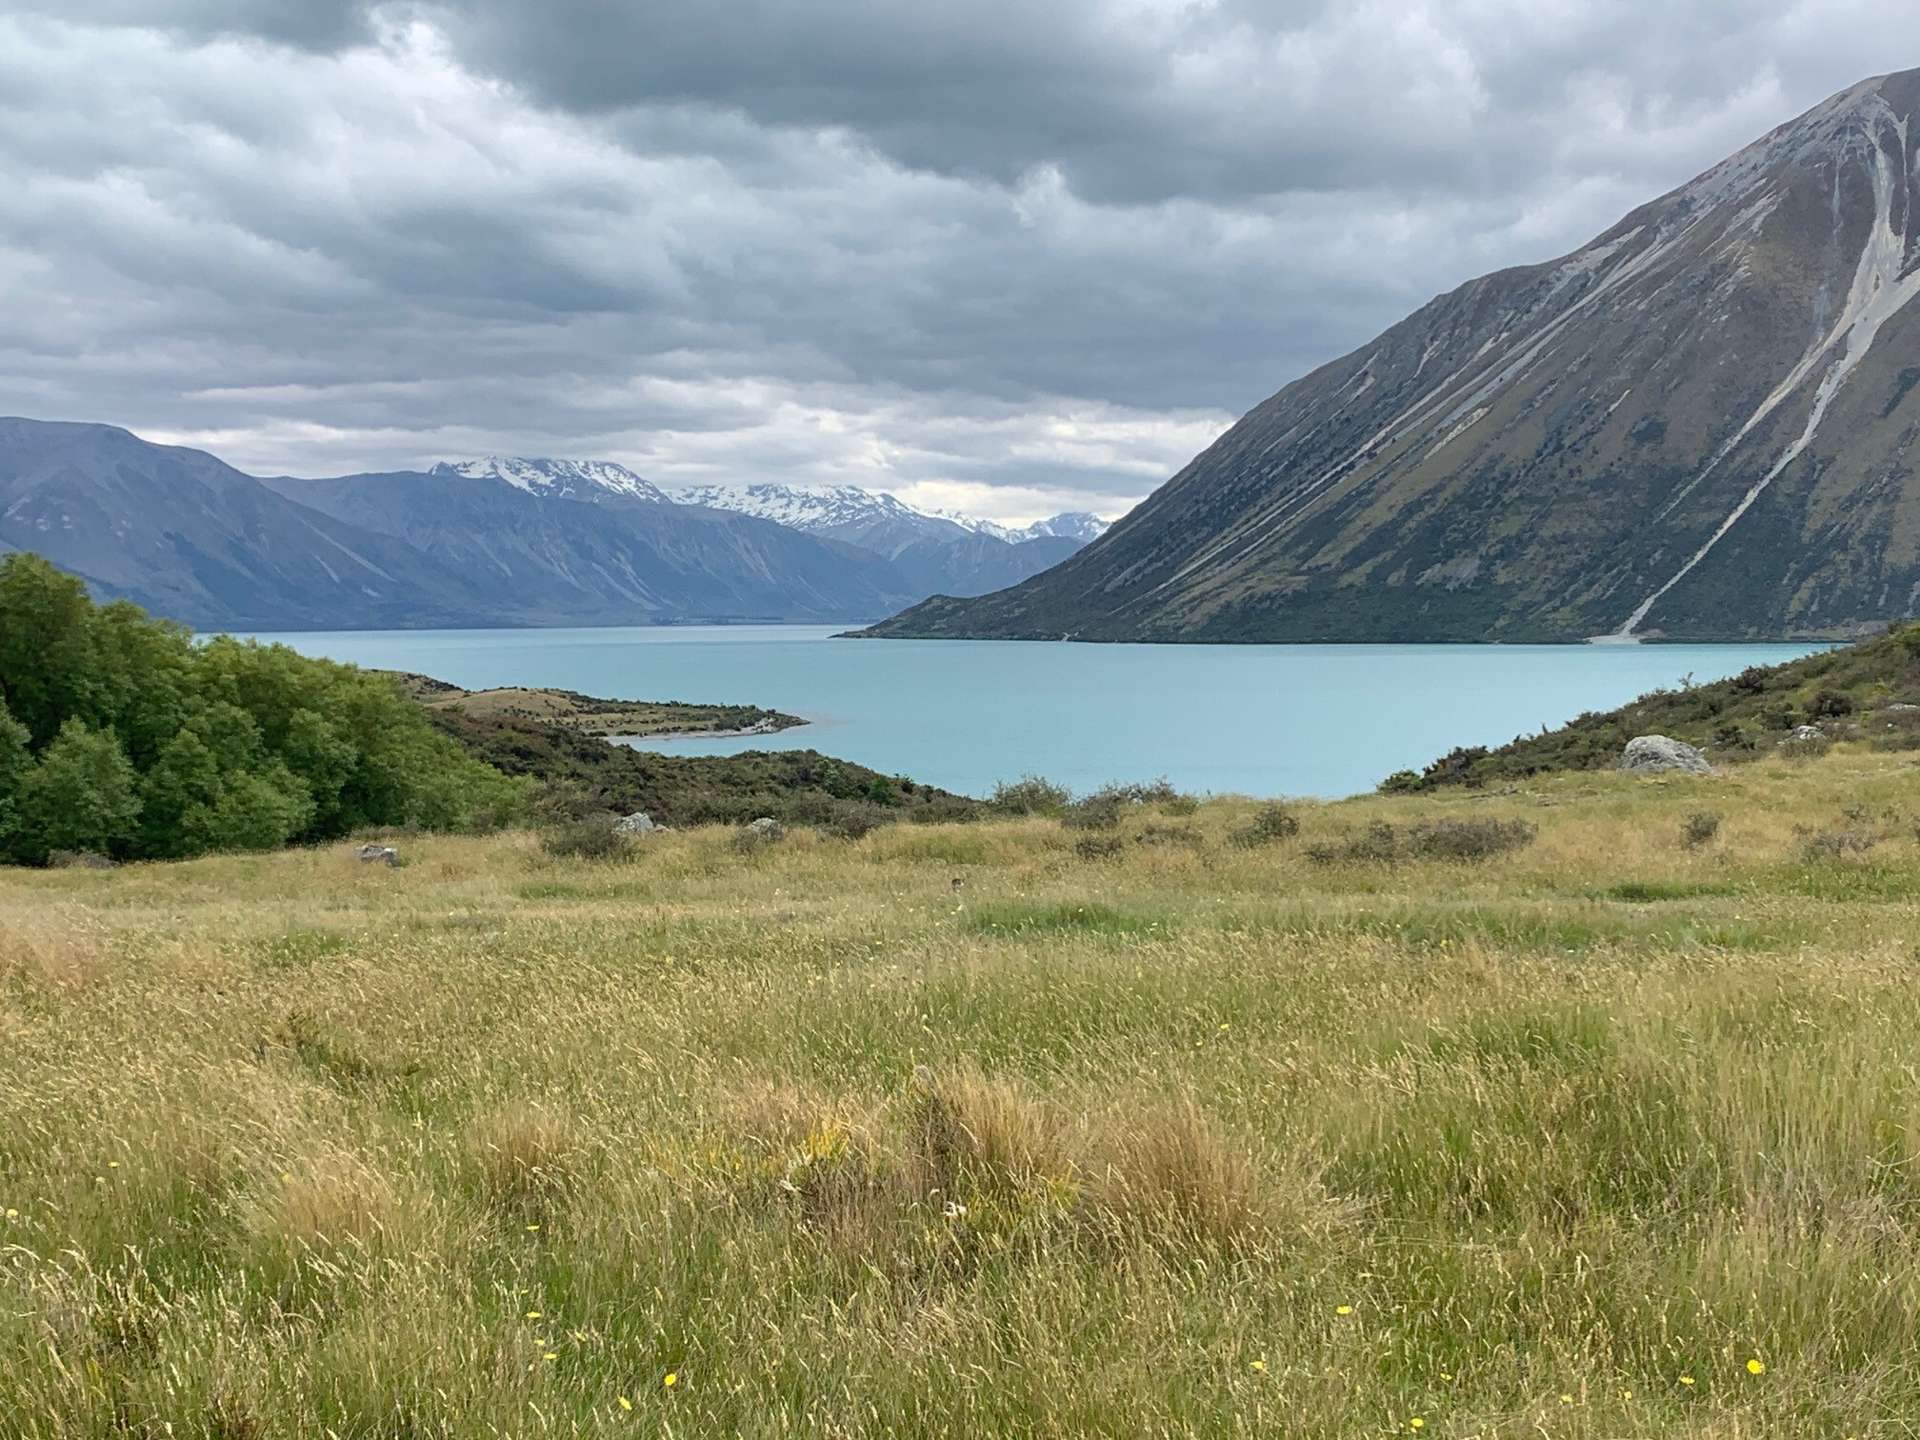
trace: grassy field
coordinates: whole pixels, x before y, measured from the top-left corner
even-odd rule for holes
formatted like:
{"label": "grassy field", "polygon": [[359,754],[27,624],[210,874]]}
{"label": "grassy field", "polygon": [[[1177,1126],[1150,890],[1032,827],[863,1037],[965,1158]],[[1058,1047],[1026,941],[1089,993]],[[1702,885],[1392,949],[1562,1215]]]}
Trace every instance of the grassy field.
{"label": "grassy field", "polygon": [[[0,1436],[34,1436],[1520,1436],[1873,1437],[1920,1429],[1920,766],[1846,745],[1799,765],[1772,758],[1710,780],[1571,775],[1513,787],[1297,807],[1299,834],[1231,844],[1255,807],[1230,801],[1130,810],[1113,856],[1049,819],[888,828],[855,842],[802,832],[754,851],[720,828],[655,835],[624,862],[551,861],[532,836],[403,839],[405,869],[358,865],[346,847],[94,872],[0,872]],[[1481,862],[1327,857],[1370,826],[1462,817],[1529,821],[1534,843]]]}

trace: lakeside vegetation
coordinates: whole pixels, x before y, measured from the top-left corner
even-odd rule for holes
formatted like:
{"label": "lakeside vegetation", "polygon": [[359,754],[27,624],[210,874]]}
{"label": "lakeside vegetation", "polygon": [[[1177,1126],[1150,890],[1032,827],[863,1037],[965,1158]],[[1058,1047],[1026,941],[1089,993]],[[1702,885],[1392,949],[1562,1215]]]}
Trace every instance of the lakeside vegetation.
{"label": "lakeside vegetation", "polygon": [[344,846],[91,871],[0,871],[0,1412],[9,1436],[418,1436],[1833,1436],[1878,1434],[1920,1410],[1920,1036],[1912,1000],[1920,917],[1920,766],[1856,740],[1799,763],[1772,756],[1712,778],[1580,774],[1285,809],[1133,791],[1091,811],[883,829],[855,842],[806,829],[746,848],[728,826],[650,836],[612,861],[554,860],[530,832],[415,837],[404,869],[361,866]]}
{"label": "lakeside vegetation", "polygon": [[1383,789],[1406,792],[1431,786],[1488,784],[1554,771],[1604,769],[1617,762],[1626,743],[1638,735],[1663,734],[1700,747],[1715,764],[1742,764],[1795,743],[1795,731],[1806,725],[1820,729],[1825,739],[1855,738],[1887,751],[1920,751],[1920,623],[1892,626],[1886,633],[1775,666],[1753,666],[1727,679],[1695,685],[1689,678],[1606,712],[1589,712],[1561,726],[1496,747],[1460,747],[1419,772],[1403,771],[1385,780]]}
{"label": "lakeside vegetation", "polygon": [[439,829],[499,823],[515,813],[526,787],[464,753],[385,677],[267,646],[221,638],[196,645],[189,631],[123,602],[94,606],[81,581],[26,553],[0,557],[0,860],[40,865],[64,853],[116,859],[170,858],[214,850],[261,849],[333,839],[373,825]]}

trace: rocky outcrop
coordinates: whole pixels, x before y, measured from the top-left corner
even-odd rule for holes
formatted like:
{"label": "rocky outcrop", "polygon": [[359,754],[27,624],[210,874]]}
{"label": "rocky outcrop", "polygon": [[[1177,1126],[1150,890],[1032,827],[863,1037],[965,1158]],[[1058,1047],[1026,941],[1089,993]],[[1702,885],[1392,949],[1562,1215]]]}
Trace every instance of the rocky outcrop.
{"label": "rocky outcrop", "polygon": [[635,837],[654,833],[664,828],[655,824],[646,812],[635,812],[616,821],[613,828],[617,834]]}
{"label": "rocky outcrop", "polygon": [[392,847],[373,844],[367,844],[360,847],[356,852],[359,862],[370,864],[382,864],[391,868],[396,868],[401,864],[398,851]]}
{"label": "rocky outcrop", "polygon": [[1677,772],[1703,775],[1712,773],[1712,768],[1703,752],[1693,746],[1663,735],[1646,735],[1634,738],[1626,745],[1618,766],[1619,770],[1641,774],[1653,774]]}

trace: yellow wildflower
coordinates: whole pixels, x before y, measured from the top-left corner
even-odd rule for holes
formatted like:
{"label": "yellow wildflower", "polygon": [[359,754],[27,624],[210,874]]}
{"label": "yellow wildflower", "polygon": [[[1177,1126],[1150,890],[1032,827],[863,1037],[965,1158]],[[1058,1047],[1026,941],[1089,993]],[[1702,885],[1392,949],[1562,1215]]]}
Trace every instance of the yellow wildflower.
{"label": "yellow wildflower", "polygon": [[1416,1416],[1409,1419],[1408,1426],[1410,1430],[1417,1431],[1424,1427],[1425,1422],[1422,1417]]}
{"label": "yellow wildflower", "polygon": [[1679,1384],[1690,1387],[1695,1385],[1695,1377],[1689,1374],[1682,1374],[1679,1378]]}
{"label": "yellow wildflower", "polygon": [[1262,1359],[1256,1359],[1251,1362],[1250,1369],[1256,1373],[1265,1373],[1267,1369],[1266,1362]]}
{"label": "yellow wildflower", "polygon": [[1749,1374],[1756,1376],[1764,1374],[1766,1369],[1765,1363],[1757,1357],[1749,1359],[1746,1363],[1746,1368]]}
{"label": "yellow wildflower", "polygon": [[1343,1304],[1335,1307],[1335,1314],[1339,1316],[1347,1316],[1353,1314],[1353,1307],[1350,1305]]}
{"label": "yellow wildflower", "polygon": [[663,1388],[673,1388],[677,1383],[678,1377],[676,1372],[667,1372],[663,1378]]}
{"label": "yellow wildflower", "polygon": [[624,1395],[616,1396],[619,1405],[622,1410],[629,1412],[633,1410],[633,1405],[631,1400]]}

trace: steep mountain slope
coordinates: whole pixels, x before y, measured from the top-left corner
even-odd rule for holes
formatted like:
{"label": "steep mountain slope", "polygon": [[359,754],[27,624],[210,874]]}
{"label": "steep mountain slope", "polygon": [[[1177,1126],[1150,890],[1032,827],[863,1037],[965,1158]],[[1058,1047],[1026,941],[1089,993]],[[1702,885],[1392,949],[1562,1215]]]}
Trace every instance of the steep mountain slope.
{"label": "steep mountain slope", "polygon": [[843,485],[818,492],[774,483],[737,487],[713,485],[676,487],[667,492],[677,502],[752,514],[812,534],[856,545],[892,560],[917,596],[937,594],[972,596],[1013,585],[1065,559],[1105,527],[1089,514],[1061,515],[1019,530],[965,517],[929,514],[912,508],[891,495]]}
{"label": "steep mountain slope", "polygon": [[625,504],[589,503],[446,471],[363,475],[321,480],[278,478],[264,482],[270,489],[355,527],[389,537],[472,578],[492,594],[491,623],[562,624],[644,623],[650,620],[824,620],[882,613],[913,595],[892,565],[867,552],[749,517],[628,497]]}
{"label": "steep mountain slope", "polygon": [[1920,219],[1920,70],[1858,84],[1636,212],[1569,257],[1486,276],[1437,299],[1368,345],[1294,383],[1258,407],[1101,539],[1058,567],[1007,592],[964,603],[937,598],[875,629],[875,634],[1162,640],[1715,638],[1848,636],[1920,610]]}
{"label": "steep mountain slope", "polygon": [[155,612],[203,628],[264,629],[341,625],[452,625],[483,611],[491,601],[473,580],[383,535],[360,530],[292,502],[201,451],[152,445],[115,426],[0,418],[0,547],[34,551],[85,579],[100,598],[128,598]]}

